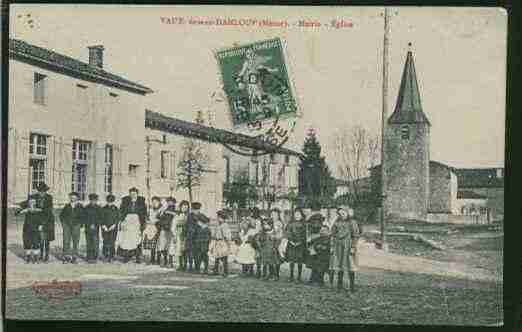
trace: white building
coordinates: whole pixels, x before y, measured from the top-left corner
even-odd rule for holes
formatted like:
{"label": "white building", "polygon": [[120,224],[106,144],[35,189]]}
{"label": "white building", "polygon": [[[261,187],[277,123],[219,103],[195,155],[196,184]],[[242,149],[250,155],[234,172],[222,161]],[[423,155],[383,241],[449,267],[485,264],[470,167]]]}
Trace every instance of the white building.
{"label": "white building", "polygon": [[[9,53],[9,123],[8,202],[11,207],[23,200],[43,181],[50,186],[57,208],[67,201],[68,192],[78,191],[84,200],[89,193],[97,193],[103,199],[111,192],[119,198],[127,194],[130,187],[137,187],[146,198],[173,196],[179,201],[188,198],[186,190],[177,188],[177,170],[186,140],[195,140],[204,146],[208,161],[201,183],[194,191],[194,200],[203,203],[205,212],[212,216],[223,206],[223,189],[243,163],[249,171],[250,181],[277,194],[279,198],[297,186],[297,169],[299,153],[261,142],[250,136],[191,122],[184,121],[146,110],[145,97],[152,89],[110,73],[103,69],[103,46],[89,47],[89,64],[53,51],[11,38]],[[233,146],[250,154],[254,151],[265,154],[257,158],[245,157],[229,151],[225,146]],[[272,205],[284,208],[288,205],[282,198]]]}
{"label": "white building", "polygon": [[[250,136],[166,116],[157,112],[146,111],[146,120],[148,152],[150,159],[149,169],[150,196],[173,196],[179,201],[183,199],[188,200],[188,194],[186,190],[177,188],[177,179],[176,175],[178,164],[183,153],[183,146],[187,139],[193,139],[203,144],[208,160],[200,185],[194,189],[194,201],[199,201],[203,203],[205,212],[214,215],[217,210],[224,207],[223,191],[225,186],[235,180],[235,175],[241,172],[246,172],[249,182],[257,187],[260,193],[264,190],[275,194],[275,202],[271,205],[285,209],[289,209],[289,201],[283,197],[291,190],[297,190],[297,173],[299,153],[291,150],[263,143]],[[261,155],[257,157],[251,157],[255,150]],[[258,205],[263,208],[263,203],[260,199]],[[239,155],[237,151],[245,154],[248,156]],[[235,152],[226,147],[231,147]]]}
{"label": "white building", "polygon": [[110,73],[103,68],[103,45],[89,47],[89,64],[56,52],[11,38],[9,48],[9,116],[8,201],[11,206],[27,197],[28,192],[33,191],[40,182],[47,182],[58,204],[64,202],[69,191],[78,191],[84,199],[86,194],[93,192],[103,195],[111,192],[121,196],[132,186],[145,189],[144,173],[145,129],[143,124],[145,120],[144,107],[145,96],[153,91],[149,88]]}

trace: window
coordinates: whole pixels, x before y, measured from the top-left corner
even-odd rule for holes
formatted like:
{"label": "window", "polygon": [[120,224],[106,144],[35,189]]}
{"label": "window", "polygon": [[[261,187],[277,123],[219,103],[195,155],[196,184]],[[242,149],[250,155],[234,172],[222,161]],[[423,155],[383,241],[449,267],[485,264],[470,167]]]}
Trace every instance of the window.
{"label": "window", "polygon": [[109,144],[108,143],[105,147],[105,161],[104,182],[104,190],[106,194],[112,193],[113,181],[113,146]]}
{"label": "window", "polygon": [[160,160],[161,165],[160,166],[161,168],[160,173],[160,177],[163,179],[167,178],[167,173],[168,173],[167,169],[168,155],[168,151],[161,151]]}
{"label": "window", "polygon": [[501,178],[503,178],[503,169],[500,169],[500,168],[496,170],[496,177],[500,179]]}
{"label": "window", "polygon": [[410,129],[407,125],[403,125],[401,128],[401,138],[404,139],[409,139],[410,137]]}
{"label": "window", "polygon": [[87,180],[88,158],[89,153],[90,149],[90,142],[78,140],[73,140],[72,155],[73,164],[72,167],[72,191],[78,192],[81,200],[85,200],[87,189]]}
{"label": "window", "polygon": [[46,81],[47,76],[39,73],[34,73],[34,82],[33,86],[34,94],[34,102],[37,104],[44,105],[45,103],[45,89]]}
{"label": "window", "polygon": [[46,157],[47,153],[47,136],[38,134],[31,133],[33,134],[30,134],[30,145],[29,147],[30,155],[35,156],[39,156]]}
{"label": "window", "polygon": [[38,134],[30,133],[29,152],[29,161],[31,189],[35,191],[40,184],[45,182],[45,178],[47,157],[47,136]]}
{"label": "window", "polygon": [[129,168],[128,169],[130,178],[131,177],[137,177],[138,169],[138,165],[133,164],[129,164]]}

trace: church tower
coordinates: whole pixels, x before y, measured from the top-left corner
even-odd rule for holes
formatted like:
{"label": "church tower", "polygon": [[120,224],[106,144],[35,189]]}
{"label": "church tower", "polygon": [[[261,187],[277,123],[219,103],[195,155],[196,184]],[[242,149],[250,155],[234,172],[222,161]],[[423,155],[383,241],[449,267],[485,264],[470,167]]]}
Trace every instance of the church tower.
{"label": "church tower", "polygon": [[388,120],[385,132],[384,153],[384,167],[386,183],[386,192],[385,207],[386,215],[391,218],[402,218],[426,220],[429,202],[429,177],[430,123],[422,109],[412,50],[408,50],[396,104],[394,111]]}

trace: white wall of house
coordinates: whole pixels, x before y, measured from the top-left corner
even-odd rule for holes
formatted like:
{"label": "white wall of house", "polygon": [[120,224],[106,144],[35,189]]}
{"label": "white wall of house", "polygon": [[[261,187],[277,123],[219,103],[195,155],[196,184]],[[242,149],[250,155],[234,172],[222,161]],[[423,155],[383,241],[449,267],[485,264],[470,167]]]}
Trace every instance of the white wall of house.
{"label": "white wall of house", "polygon": [[[165,197],[170,196],[174,197],[178,202],[189,199],[188,191],[183,188],[178,188],[177,184],[178,178],[178,164],[182,157],[184,144],[187,139],[185,137],[146,128],[146,134],[149,140],[150,172],[150,197],[155,196]],[[215,219],[217,210],[222,208],[223,196],[223,182],[225,178],[224,171],[224,161],[222,157],[222,146],[198,140],[195,141],[203,145],[206,154],[208,158],[208,164],[201,180],[200,186],[193,189],[193,200],[202,203],[202,211],[210,217]],[[147,164],[144,171],[147,172]],[[164,157],[160,157],[163,153]]]}
{"label": "white wall of house", "polygon": [[[9,78],[9,131],[8,200],[10,205],[25,199],[30,189],[30,183],[32,176],[30,168],[29,140],[31,133],[46,135],[45,174],[45,181],[51,188],[50,192],[55,198],[55,203],[59,205],[67,199],[67,195],[72,189],[72,158],[73,140],[80,140],[90,142],[90,148],[87,159],[87,193],[95,192],[105,196],[105,146],[110,143],[113,147],[113,192],[119,196],[127,193],[129,187],[134,186],[145,190],[144,175],[145,158],[144,127],[145,118],[144,96],[104,85],[78,79],[16,60],[10,59]],[[44,104],[36,103],[34,98],[35,90],[34,86],[35,72],[45,76]],[[135,172],[129,173],[129,165],[136,165]]]}

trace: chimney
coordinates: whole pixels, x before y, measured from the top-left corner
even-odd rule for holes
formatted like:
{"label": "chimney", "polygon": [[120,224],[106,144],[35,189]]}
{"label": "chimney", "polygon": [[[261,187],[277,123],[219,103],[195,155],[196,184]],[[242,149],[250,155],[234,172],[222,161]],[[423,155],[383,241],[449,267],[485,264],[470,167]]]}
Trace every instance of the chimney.
{"label": "chimney", "polygon": [[93,46],[88,46],[89,52],[89,63],[92,67],[93,66],[100,68],[103,68],[103,53],[104,49],[103,45],[97,45]]}

